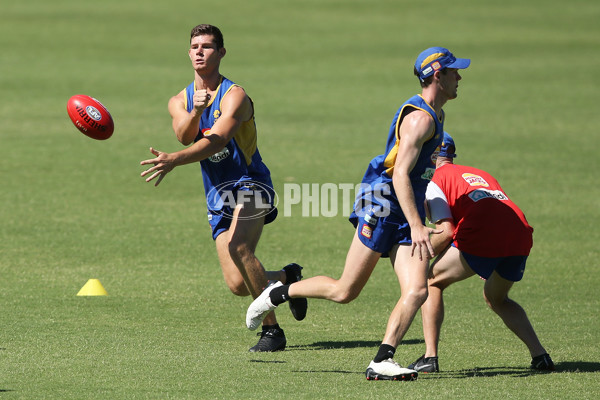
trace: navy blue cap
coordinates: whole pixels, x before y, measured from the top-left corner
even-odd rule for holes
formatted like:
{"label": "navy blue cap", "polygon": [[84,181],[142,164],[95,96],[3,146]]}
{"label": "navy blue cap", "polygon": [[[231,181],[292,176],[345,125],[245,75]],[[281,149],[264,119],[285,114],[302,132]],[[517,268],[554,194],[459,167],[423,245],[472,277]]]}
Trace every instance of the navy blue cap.
{"label": "navy blue cap", "polygon": [[431,47],[419,54],[415,63],[415,68],[421,81],[435,73],[435,71],[447,68],[466,69],[470,64],[471,59],[456,58],[448,49],[441,47]]}

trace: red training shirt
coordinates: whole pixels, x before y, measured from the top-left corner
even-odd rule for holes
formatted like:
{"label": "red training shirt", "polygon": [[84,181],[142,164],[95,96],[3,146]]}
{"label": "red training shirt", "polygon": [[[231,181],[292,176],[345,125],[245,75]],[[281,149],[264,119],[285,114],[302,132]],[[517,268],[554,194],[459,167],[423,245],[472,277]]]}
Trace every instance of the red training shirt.
{"label": "red training shirt", "polygon": [[447,164],[435,170],[430,186],[436,186],[440,189],[432,187],[434,193],[439,195],[432,201],[429,187],[427,197],[432,216],[432,223],[441,220],[435,216],[443,216],[445,212],[438,212],[444,196],[456,228],[453,237],[455,246],[460,250],[472,255],[486,257],[528,256],[533,243],[532,234],[534,229],[529,225],[523,212],[508,198],[495,178],[486,172],[472,167],[451,164]]}

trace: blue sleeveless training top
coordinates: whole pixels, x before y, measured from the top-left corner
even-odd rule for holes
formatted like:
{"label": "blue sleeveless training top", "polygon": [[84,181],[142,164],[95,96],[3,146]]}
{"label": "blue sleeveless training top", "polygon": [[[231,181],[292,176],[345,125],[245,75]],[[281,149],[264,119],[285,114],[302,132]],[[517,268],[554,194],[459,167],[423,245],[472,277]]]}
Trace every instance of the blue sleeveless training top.
{"label": "blue sleeveless training top", "polygon": [[[219,212],[223,206],[222,198],[217,195],[222,188],[228,188],[234,190],[241,187],[245,184],[257,184],[262,189],[273,190],[270,172],[263,162],[257,147],[257,132],[253,113],[250,120],[243,122],[235,135],[220,152],[215,154],[200,162],[201,166],[208,210]],[[221,115],[221,104],[224,97],[233,86],[240,86],[223,76],[215,94],[202,114],[198,134],[194,141],[198,141],[204,136],[211,135],[210,130]],[[186,111],[191,112],[193,105],[193,96],[196,89],[193,81],[186,89]]]}
{"label": "blue sleeveless training top", "polygon": [[397,111],[392,122],[389,130],[385,153],[372,159],[362,180],[362,186],[358,193],[354,208],[355,212],[362,210],[366,207],[379,208],[379,212],[390,213],[403,216],[398,200],[393,187],[392,176],[400,141],[399,130],[403,120],[411,111],[420,110],[429,114],[435,123],[435,129],[432,136],[423,145],[415,165],[409,175],[412,185],[418,210],[423,220],[425,215],[424,208],[425,191],[435,169],[435,159],[434,152],[439,151],[443,136],[444,111],[439,117],[430,105],[419,95],[415,95],[405,102]]}

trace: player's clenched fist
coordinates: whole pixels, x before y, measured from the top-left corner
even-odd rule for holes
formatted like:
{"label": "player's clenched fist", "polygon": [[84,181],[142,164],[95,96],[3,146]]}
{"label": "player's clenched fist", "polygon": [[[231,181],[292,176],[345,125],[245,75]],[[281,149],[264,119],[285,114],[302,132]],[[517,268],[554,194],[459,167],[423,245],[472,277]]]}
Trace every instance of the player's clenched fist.
{"label": "player's clenched fist", "polygon": [[211,97],[207,90],[201,89],[203,90],[198,90],[194,93],[193,100],[194,106],[196,110],[200,111],[206,108],[209,102]]}

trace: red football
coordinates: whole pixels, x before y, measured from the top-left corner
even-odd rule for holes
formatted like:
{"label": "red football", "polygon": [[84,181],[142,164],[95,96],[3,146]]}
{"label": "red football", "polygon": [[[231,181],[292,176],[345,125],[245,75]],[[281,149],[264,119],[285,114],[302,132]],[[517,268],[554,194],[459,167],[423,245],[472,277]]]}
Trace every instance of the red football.
{"label": "red football", "polygon": [[86,95],[75,95],[68,100],[67,109],[69,116],[74,125],[83,133],[89,137],[99,140],[106,140],[112,136],[114,129],[114,123],[112,117],[109,112],[98,100]]}

